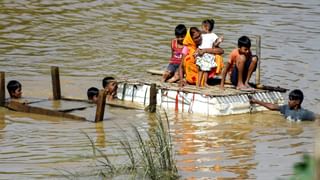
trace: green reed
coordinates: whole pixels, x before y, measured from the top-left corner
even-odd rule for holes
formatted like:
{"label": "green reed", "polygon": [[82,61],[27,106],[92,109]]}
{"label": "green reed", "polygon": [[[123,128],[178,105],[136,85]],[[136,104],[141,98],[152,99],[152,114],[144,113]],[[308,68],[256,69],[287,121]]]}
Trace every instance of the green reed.
{"label": "green reed", "polygon": [[116,155],[108,155],[98,148],[96,146],[93,140],[86,134],[87,137],[90,141],[93,152],[93,159],[96,163],[95,172],[98,172],[97,176],[107,178],[124,175],[129,176],[133,179],[142,179],[150,179],[154,180],[163,179],[178,179],[178,175],[171,138],[169,130],[170,130],[168,118],[167,114],[164,111],[164,121],[160,114],[151,114],[151,118],[155,123],[155,127],[150,130],[140,131],[138,127],[133,125],[132,127],[134,135],[131,140],[128,139],[129,135],[125,134],[124,130],[121,130],[125,136],[119,142],[128,160],[119,164],[112,162],[111,157]]}

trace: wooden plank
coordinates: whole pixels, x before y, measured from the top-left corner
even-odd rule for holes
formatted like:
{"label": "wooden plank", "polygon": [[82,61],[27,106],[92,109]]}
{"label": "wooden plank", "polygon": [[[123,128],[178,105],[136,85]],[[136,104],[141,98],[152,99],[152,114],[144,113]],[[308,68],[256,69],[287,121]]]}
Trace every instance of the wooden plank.
{"label": "wooden plank", "polygon": [[115,100],[111,101],[107,101],[106,104],[113,107],[123,108],[128,109],[133,109],[142,110],[145,108],[140,104],[138,104],[134,102],[126,101],[118,100]]}
{"label": "wooden plank", "polygon": [[35,102],[31,104],[29,104],[29,106],[34,107],[38,107],[50,110],[64,112],[69,112],[75,110],[79,110],[84,109],[93,105],[86,102],[73,101],[59,100],[45,100],[47,101],[43,101]]}
{"label": "wooden plank", "polygon": [[[43,102],[44,101],[48,101],[48,99],[39,98],[31,97],[23,97],[19,99],[15,99],[15,101],[22,103],[28,104],[29,105],[35,103]],[[8,100],[10,100],[9,98]]]}
{"label": "wooden plank", "polygon": [[95,120],[95,122],[98,122],[103,120],[104,116],[105,107],[106,99],[107,92],[103,89],[99,91],[97,106]]}
{"label": "wooden plank", "polygon": [[[78,116],[83,117],[87,120],[85,121],[95,122],[95,116],[96,108],[96,104],[93,104],[94,106],[89,107],[83,110],[75,110],[67,113],[70,114]],[[104,115],[105,116],[106,116],[107,110]],[[104,118],[105,121],[105,117]]]}
{"label": "wooden plank", "polygon": [[148,69],[147,72],[153,75],[162,75],[164,71],[165,70]]}
{"label": "wooden plank", "polygon": [[276,86],[269,86],[260,84],[258,85],[254,84],[250,84],[251,86],[257,89],[265,90],[270,91],[275,91],[279,92],[284,93],[290,89],[283,88],[278,86],[274,87]]}
{"label": "wooden plank", "polygon": [[43,115],[53,116],[57,117],[61,117],[78,120],[87,120],[83,117],[77,116],[75,115],[62,112],[50,110],[38,107],[32,107],[27,104],[24,104],[19,102],[13,101],[9,101],[6,105],[7,108],[13,110],[21,112],[38,114]]}
{"label": "wooden plank", "polygon": [[60,99],[61,99],[61,92],[60,83],[59,72],[59,68],[54,66],[52,66],[51,69],[52,84],[53,94],[53,99],[57,100]]}
{"label": "wooden plank", "polygon": [[149,111],[152,112],[156,112],[157,98],[157,87],[155,83],[153,84],[151,84],[150,90],[149,103],[150,101],[149,106]]}
{"label": "wooden plank", "polygon": [[[111,101],[106,101],[106,105],[113,106],[113,107],[117,107],[129,109],[136,109],[140,110],[145,108],[140,106],[142,105],[133,102],[123,101],[119,99],[115,99]],[[89,103],[89,101],[85,99],[78,99],[67,97],[62,97],[62,100],[71,101],[84,102]]]}
{"label": "wooden plank", "polygon": [[5,102],[5,72],[0,72],[0,106],[4,106]]}

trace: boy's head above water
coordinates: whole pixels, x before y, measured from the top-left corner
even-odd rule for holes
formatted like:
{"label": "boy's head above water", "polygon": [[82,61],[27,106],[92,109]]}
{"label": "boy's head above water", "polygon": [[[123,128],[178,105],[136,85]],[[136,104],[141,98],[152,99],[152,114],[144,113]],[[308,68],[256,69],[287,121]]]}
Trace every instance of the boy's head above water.
{"label": "boy's head above water", "polygon": [[303,101],[304,97],[303,92],[301,90],[297,89],[293,90],[289,93],[288,101],[288,105],[290,109],[297,109],[301,108],[301,105]]}
{"label": "boy's head above water", "polygon": [[95,87],[91,87],[87,90],[87,94],[88,100],[89,100],[95,103],[97,102],[99,93],[99,89]]}
{"label": "boy's head above water", "polygon": [[106,91],[111,92],[112,92],[117,90],[117,84],[116,80],[112,77],[105,77],[102,82],[103,87]]}
{"label": "boy's head above water", "polygon": [[11,98],[18,99],[22,97],[22,86],[20,82],[16,80],[12,80],[8,82],[7,87],[8,92]]}

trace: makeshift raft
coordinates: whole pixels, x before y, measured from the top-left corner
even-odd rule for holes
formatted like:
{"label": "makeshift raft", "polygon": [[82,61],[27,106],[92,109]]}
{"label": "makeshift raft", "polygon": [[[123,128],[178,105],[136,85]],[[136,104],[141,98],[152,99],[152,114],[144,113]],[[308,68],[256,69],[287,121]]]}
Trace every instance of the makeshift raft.
{"label": "makeshift raft", "polygon": [[[97,104],[91,104],[86,100],[65,98],[61,96],[59,72],[58,67],[51,67],[53,95],[53,100],[32,98],[26,99],[22,99],[18,101],[9,101],[5,99],[5,77],[4,72],[0,72],[0,105],[16,111],[68,118],[72,119],[85,120],[97,122],[104,120],[105,104],[119,107],[139,109],[148,109],[153,113],[159,107],[169,110],[174,110],[180,112],[196,113],[211,116],[227,115],[245,113],[266,110],[263,106],[250,105],[248,95],[252,95],[255,98],[267,102],[274,103],[280,105],[284,104],[284,99],[281,93],[286,92],[285,88],[258,85],[255,92],[245,92],[237,90],[230,85],[226,85],[224,91],[220,90],[218,85],[200,89],[188,84],[181,89],[176,83],[160,83],[160,76],[148,76],[146,80],[119,80],[117,95],[119,100],[110,102],[106,102],[106,92],[103,90],[100,91]],[[163,74],[159,70],[157,73],[153,72],[153,74]]]}
{"label": "makeshift raft", "polygon": [[[196,113],[211,116],[218,116],[253,112],[267,110],[264,107],[256,105],[250,105],[248,95],[250,95],[259,100],[280,105],[284,104],[284,99],[281,93],[286,92],[286,89],[278,87],[264,86],[257,86],[255,91],[246,92],[235,89],[232,85],[225,85],[225,90],[220,90],[219,85],[212,86],[205,88],[197,88],[192,85],[187,85],[181,88],[175,83],[160,83],[160,79],[158,75],[158,80],[149,81],[123,80],[119,82],[117,95],[119,99],[126,101],[131,101],[146,106],[155,104],[149,101],[154,101],[158,106],[167,110],[174,110],[180,112]],[[153,70],[148,73],[159,75],[162,71]],[[151,91],[155,92],[155,100],[153,100]],[[151,80],[155,78],[147,77]],[[217,79],[218,83],[219,79]]]}
{"label": "makeshift raft", "polygon": [[[197,113],[212,116],[236,114],[266,110],[266,108],[256,105],[251,105],[249,102],[248,94],[259,100],[276,104],[281,105],[284,103],[284,99],[281,93],[283,93],[288,90],[280,87],[265,86],[260,84],[260,73],[261,51],[261,36],[255,36],[256,41],[255,46],[256,54],[260,59],[257,64],[257,68],[255,73],[256,77],[256,84],[251,85],[257,89],[255,91],[245,92],[237,90],[231,85],[225,85],[225,90],[223,91],[219,89],[220,79],[213,79],[216,81],[209,88],[199,89],[189,85],[182,88],[178,88],[177,84],[160,83],[161,76],[158,76],[163,74],[164,70],[149,70],[146,72],[157,76],[157,80],[149,80],[154,79],[152,76],[148,76],[148,80],[138,82],[130,81],[124,81],[119,86],[118,93],[118,97],[124,100],[140,103],[144,105],[152,105],[157,101],[157,105],[165,109],[172,109],[179,112]],[[157,92],[154,94],[151,92]]]}

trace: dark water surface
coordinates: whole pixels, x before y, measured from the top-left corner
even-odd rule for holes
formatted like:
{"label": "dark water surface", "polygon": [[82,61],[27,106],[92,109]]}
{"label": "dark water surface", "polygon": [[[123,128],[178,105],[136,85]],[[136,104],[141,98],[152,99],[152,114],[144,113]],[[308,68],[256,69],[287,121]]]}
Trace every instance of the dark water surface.
{"label": "dark water surface", "polygon": [[[200,26],[202,20],[213,17],[216,21],[215,32],[219,35],[224,34],[225,40],[222,45],[226,53],[224,57],[226,62],[229,53],[236,45],[238,37],[249,34],[254,44],[256,35],[262,36],[261,80],[263,84],[285,87],[289,89],[300,88],[306,93],[303,106],[320,114],[320,100],[319,95],[320,75],[318,59],[320,50],[320,2],[316,0],[301,1],[291,0],[245,1],[189,1],[157,1],[153,0],[117,1],[88,1],[70,0],[63,1],[33,0],[9,1],[3,0],[0,4],[0,70],[6,72],[6,80],[16,79],[22,82],[24,96],[46,97],[51,96],[50,65],[60,66],[62,95],[85,98],[86,89],[90,86],[101,87],[101,79],[108,74],[118,77],[140,78],[146,76],[145,70],[149,68],[165,68],[170,55],[170,41],[174,36],[173,30],[177,24],[183,23],[189,26]],[[292,173],[292,165],[300,160],[302,153],[314,153],[316,125],[311,122],[292,123],[285,120],[277,113],[269,112],[221,117],[208,117],[168,112],[177,155],[179,173],[185,179],[215,179],[219,178],[256,179],[267,179],[288,178]],[[110,108],[107,121],[97,124],[60,119],[13,112],[0,107],[0,179],[12,179],[61,178],[61,169],[77,171],[93,164],[90,158],[92,154],[90,144],[83,131],[93,138],[97,146],[108,152],[112,153],[119,145],[117,141],[120,129],[129,130],[132,123],[148,129],[149,125],[149,115],[143,111]]]}

